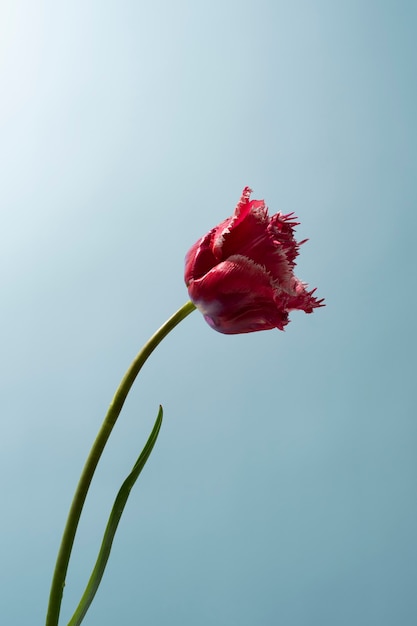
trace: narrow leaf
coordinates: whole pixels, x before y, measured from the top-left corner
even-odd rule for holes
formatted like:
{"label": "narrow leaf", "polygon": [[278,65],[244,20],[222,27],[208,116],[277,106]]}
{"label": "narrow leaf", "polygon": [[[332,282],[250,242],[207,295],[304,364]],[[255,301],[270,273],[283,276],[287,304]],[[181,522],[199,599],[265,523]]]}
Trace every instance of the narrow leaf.
{"label": "narrow leaf", "polygon": [[163,414],[162,406],[160,406],[154,426],[150,435],[141,453],[133,467],[131,472],[124,481],[115,499],[104,534],[97,560],[83,595],[77,608],[67,626],[79,626],[93,600],[101,581],[110,553],[114,537],[125,506],[131,490],[147,461],[150,455],[158,436],[161,427]]}

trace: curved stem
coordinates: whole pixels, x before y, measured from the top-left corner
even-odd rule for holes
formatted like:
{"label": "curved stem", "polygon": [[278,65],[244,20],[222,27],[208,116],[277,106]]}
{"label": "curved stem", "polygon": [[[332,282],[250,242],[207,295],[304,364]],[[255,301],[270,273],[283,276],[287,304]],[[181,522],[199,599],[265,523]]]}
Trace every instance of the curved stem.
{"label": "curved stem", "polygon": [[88,456],[77,486],[69,512],[64,530],[52,580],[46,622],[46,626],[57,626],[58,622],[67,570],[76,532],[83,507],[93,475],[108,439],[120,413],[129,392],[137,376],[143,365],[157,346],[169,333],[176,326],[195,309],[195,305],[189,300],[156,331],[137,355],[124,376],[114,396]]}

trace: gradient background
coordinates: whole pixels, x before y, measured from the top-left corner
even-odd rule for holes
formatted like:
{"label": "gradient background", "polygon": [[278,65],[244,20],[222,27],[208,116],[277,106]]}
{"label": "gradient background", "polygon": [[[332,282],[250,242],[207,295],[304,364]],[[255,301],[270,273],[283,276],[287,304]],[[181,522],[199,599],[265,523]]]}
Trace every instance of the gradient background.
{"label": "gradient background", "polygon": [[417,3],[411,0],[211,1],[80,1],[2,0],[0,7],[1,406],[0,463],[1,512],[0,585],[2,623],[16,626],[43,624],[55,556],[72,494],[87,452],[122,374],[147,337],[188,298],[182,277],[184,252],[206,231],[231,214],[245,184],[266,201],[272,211],[295,212],[301,221],[296,235],[311,239],[302,249],[297,272],[328,304],[310,316],[295,312],[287,330],[228,337],[213,332],[196,312],[171,334],[149,361],[128,401],[96,475],[77,538],[64,596],[62,623],[69,618],[91,570],[113,498],[144,443],[161,401],[166,416],[157,446],[128,503],[101,588],[85,620],[86,625],[142,624],[153,625],[411,626],[417,623],[416,298],[415,230],[416,220]]}

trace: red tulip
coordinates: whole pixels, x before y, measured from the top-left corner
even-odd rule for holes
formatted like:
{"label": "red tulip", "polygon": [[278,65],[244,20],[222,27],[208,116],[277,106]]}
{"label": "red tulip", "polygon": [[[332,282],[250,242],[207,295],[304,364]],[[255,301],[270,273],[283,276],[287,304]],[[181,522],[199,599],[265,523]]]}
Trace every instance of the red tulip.
{"label": "red tulip", "polygon": [[233,216],[227,219],[201,238],[187,253],[185,263],[185,280],[190,298],[213,329],[226,334],[245,333],[276,328],[283,330],[288,321],[288,313],[293,310],[301,310],[310,314],[315,307],[325,306],[312,295],[315,290],[307,291],[307,285],[299,280],[293,272],[300,245],[307,240],[297,243],[294,237],[295,217],[291,214],[283,215],[279,213],[270,217],[263,200],[250,200],[251,188],[245,187]]}

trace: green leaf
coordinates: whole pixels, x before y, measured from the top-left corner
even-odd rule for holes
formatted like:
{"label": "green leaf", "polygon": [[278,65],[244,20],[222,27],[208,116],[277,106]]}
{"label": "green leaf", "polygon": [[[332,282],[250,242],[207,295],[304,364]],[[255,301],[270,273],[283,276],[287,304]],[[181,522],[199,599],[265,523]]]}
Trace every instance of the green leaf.
{"label": "green leaf", "polygon": [[162,406],[160,406],[154,426],[150,435],[141,453],[133,467],[132,470],[123,483],[115,499],[104,534],[100,550],[93,570],[83,595],[77,608],[67,626],[79,626],[93,600],[101,581],[110,553],[114,537],[125,506],[131,490],[147,461],[150,455],[158,436],[162,424],[163,412]]}

